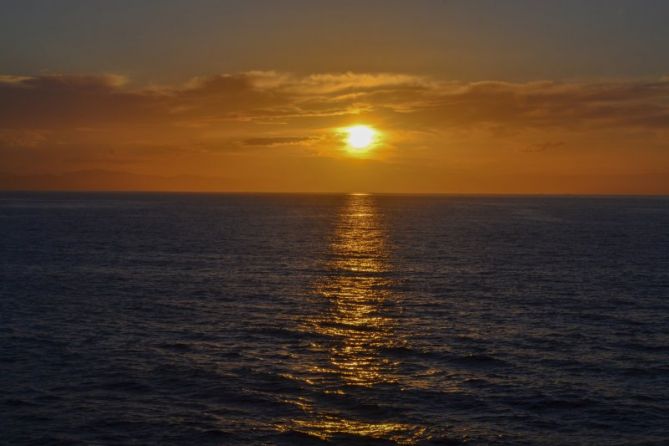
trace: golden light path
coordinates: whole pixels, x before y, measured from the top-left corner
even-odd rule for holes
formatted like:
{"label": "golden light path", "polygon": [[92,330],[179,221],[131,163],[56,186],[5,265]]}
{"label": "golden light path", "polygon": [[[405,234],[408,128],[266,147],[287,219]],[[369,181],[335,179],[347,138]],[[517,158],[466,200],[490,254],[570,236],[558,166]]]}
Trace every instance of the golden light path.
{"label": "golden light path", "polygon": [[[396,383],[400,380],[397,363],[382,354],[382,350],[401,346],[403,341],[396,331],[397,321],[389,309],[395,298],[392,293],[393,279],[388,276],[390,270],[387,232],[373,196],[353,193],[346,198],[347,202],[342,208],[331,240],[329,270],[315,285],[315,294],[330,301],[329,310],[315,315],[305,322],[304,330],[318,335],[323,341],[313,345],[314,351],[324,353],[324,363],[304,364],[300,368],[310,376],[309,383],[324,392],[344,397],[359,389]],[[423,434],[424,428],[402,423],[372,421],[352,418],[333,408],[323,406],[305,398],[298,403],[305,415],[283,427],[323,440],[334,441],[342,436],[352,436],[373,441],[391,441],[397,444],[411,444]]]}

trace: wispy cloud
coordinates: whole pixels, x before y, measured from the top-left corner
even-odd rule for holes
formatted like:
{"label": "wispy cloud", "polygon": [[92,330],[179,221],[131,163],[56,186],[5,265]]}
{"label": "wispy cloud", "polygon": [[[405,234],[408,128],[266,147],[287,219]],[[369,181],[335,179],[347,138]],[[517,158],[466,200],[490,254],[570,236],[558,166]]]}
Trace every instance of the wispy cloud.
{"label": "wispy cloud", "polygon": [[303,144],[311,142],[317,139],[313,137],[294,137],[288,136],[286,137],[268,137],[248,138],[243,141],[245,145],[252,146],[281,146],[288,145]]}

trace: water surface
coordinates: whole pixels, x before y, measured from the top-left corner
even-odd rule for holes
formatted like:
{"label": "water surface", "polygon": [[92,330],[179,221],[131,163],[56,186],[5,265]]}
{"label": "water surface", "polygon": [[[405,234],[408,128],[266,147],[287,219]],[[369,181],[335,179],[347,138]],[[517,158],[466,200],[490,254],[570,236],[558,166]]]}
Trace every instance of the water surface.
{"label": "water surface", "polygon": [[669,198],[447,197],[348,195],[253,195],[5,193],[0,198],[0,425],[3,444],[317,445],[322,444],[620,445],[667,444],[669,431]]}

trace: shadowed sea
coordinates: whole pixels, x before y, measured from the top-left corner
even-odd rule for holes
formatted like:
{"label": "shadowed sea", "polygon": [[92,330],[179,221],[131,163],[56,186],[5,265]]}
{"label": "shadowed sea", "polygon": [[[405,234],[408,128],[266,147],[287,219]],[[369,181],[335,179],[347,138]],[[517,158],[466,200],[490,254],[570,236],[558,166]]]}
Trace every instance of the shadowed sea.
{"label": "shadowed sea", "polygon": [[1,193],[0,198],[0,444],[25,445],[651,445],[669,444],[669,197],[469,197],[461,196]]}

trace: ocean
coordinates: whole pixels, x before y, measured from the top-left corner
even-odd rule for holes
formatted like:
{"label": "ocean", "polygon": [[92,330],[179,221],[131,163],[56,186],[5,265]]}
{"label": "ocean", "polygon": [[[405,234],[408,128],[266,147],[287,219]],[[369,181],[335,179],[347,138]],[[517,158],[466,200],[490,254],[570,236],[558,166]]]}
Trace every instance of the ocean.
{"label": "ocean", "polygon": [[0,193],[0,445],[669,445],[669,197],[557,197],[79,193]]}

